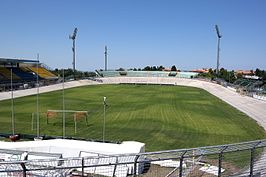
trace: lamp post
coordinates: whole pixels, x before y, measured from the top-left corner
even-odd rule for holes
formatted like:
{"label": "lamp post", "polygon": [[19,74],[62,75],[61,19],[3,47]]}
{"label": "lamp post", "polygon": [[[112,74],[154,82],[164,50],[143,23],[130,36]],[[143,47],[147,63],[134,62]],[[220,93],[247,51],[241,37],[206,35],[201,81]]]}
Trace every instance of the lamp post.
{"label": "lamp post", "polygon": [[105,53],[104,51],[105,57],[105,71],[107,71],[107,57],[108,53],[107,50],[107,46],[105,46]]}
{"label": "lamp post", "polygon": [[75,46],[75,41],[78,29],[76,28],[75,27],[73,34],[71,35],[69,35],[69,39],[72,39],[73,41],[72,52],[73,50],[73,63],[72,61],[73,67],[73,74],[74,80],[76,80],[75,73],[76,66],[76,62],[75,59],[76,61]]}
{"label": "lamp post", "polygon": [[103,107],[104,111],[103,124],[103,133],[102,131],[103,137],[103,143],[105,140],[105,125],[106,111],[107,104],[106,101],[106,97],[103,97]]}
{"label": "lamp post", "polygon": [[217,63],[216,74],[218,78],[219,72],[219,64],[220,50],[220,40],[222,36],[219,31],[218,25],[215,25],[215,27],[218,39],[217,54]]}

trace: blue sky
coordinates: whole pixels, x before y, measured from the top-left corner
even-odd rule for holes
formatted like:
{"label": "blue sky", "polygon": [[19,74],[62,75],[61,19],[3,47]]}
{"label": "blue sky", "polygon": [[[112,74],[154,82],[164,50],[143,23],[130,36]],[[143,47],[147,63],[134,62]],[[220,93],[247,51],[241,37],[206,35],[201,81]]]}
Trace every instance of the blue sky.
{"label": "blue sky", "polygon": [[218,24],[222,34],[220,60],[220,66],[229,69],[266,69],[266,0],[260,0],[159,0],[72,0],[47,0],[43,1],[37,0],[0,0],[1,4],[0,27],[0,57],[35,59],[38,52],[42,62],[53,68],[72,68],[72,43],[68,36],[73,33],[74,27],[78,28],[76,44],[77,48],[77,69],[85,71],[104,68],[104,46],[107,45],[109,49],[109,60],[108,68],[114,69],[119,68],[142,68],[147,65],[155,66],[162,65],[168,67],[175,65],[181,69],[187,69],[216,67],[217,38],[214,26]]}

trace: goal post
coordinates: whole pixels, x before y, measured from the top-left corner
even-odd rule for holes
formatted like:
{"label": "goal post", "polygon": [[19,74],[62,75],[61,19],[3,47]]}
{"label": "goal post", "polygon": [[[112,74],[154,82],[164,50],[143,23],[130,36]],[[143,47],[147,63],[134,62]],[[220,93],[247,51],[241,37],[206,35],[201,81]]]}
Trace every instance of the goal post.
{"label": "goal post", "polygon": [[88,111],[74,110],[47,110],[46,116],[46,120],[47,124],[49,123],[49,119],[55,117],[59,114],[66,113],[73,114],[74,125],[75,129],[75,133],[77,133],[77,120],[79,120],[85,117],[86,127],[88,124]]}

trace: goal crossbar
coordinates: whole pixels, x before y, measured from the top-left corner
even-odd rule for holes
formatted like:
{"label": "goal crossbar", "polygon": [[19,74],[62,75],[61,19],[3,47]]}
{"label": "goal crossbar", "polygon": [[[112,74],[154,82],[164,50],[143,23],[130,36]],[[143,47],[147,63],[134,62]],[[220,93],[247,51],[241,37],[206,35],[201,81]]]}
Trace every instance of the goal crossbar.
{"label": "goal crossbar", "polygon": [[52,112],[65,113],[63,112],[68,113],[87,113],[88,115],[88,111],[83,111],[69,110],[47,110],[47,112]]}

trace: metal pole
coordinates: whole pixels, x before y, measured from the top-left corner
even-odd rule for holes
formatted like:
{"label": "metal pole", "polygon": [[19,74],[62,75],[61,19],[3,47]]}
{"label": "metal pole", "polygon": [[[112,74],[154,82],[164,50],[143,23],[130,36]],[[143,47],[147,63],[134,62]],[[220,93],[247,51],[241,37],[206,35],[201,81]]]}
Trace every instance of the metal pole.
{"label": "metal pole", "polygon": [[86,126],[88,126],[88,120],[87,122],[88,114],[87,112],[86,115]]}
{"label": "metal pole", "polygon": [[35,116],[33,112],[32,114],[32,132],[34,129],[34,116]]}
{"label": "metal pole", "polygon": [[13,72],[11,67],[11,117],[12,131],[13,136],[15,133],[15,128],[14,113],[14,102],[13,87]]}
{"label": "metal pole", "polygon": [[253,177],[254,161],[255,148],[254,146],[251,150],[251,154],[249,155],[251,155],[250,164],[250,175],[248,176]]}
{"label": "metal pole", "polygon": [[107,46],[105,46],[105,71],[107,71]]}
{"label": "metal pole", "polygon": [[40,120],[39,115],[39,54],[37,54],[37,94],[36,98],[37,96],[36,101],[37,101],[36,105],[37,105],[36,109],[37,123],[37,128],[36,126],[37,130],[37,137],[41,136],[40,135],[40,122],[39,118]]}
{"label": "metal pole", "polygon": [[73,39],[73,49],[72,47],[73,53],[73,74],[74,80],[76,80],[75,73],[75,39]]}
{"label": "metal pole", "polygon": [[82,164],[82,177],[84,177],[84,157],[82,157],[82,162],[81,160]]}
{"label": "metal pole", "polygon": [[48,122],[48,118],[49,114],[48,116],[49,112],[47,112],[46,117],[46,124],[50,123]]}
{"label": "metal pole", "polygon": [[63,138],[65,138],[65,110],[64,112],[65,108],[65,104],[64,93],[64,68],[63,70],[63,81],[62,85],[63,89],[62,91],[63,97]]}
{"label": "metal pole", "polygon": [[103,125],[103,143],[105,140],[105,121],[106,111],[106,107],[104,103],[104,112]]}
{"label": "metal pole", "polygon": [[113,173],[112,177],[116,177],[116,175],[115,175],[118,163],[118,157],[116,157],[116,161],[114,166]]}
{"label": "metal pole", "polygon": [[217,54],[217,63],[216,74],[218,78],[219,72],[219,60],[220,46],[220,39],[222,36],[219,31],[218,25],[215,25],[217,35],[218,39]]}
{"label": "metal pole", "polygon": [[221,171],[222,165],[223,155],[223,151],[220,153],[219,154],[218,167],[218,177],[221,177]]}
{"label": "metal pole", "polygon": [[75,125],[75,135],[77,132],[77,124],[76,113],[74,113],[74,117]]}
{"label": "metal pole", "polygon": [[72,62],[73,66],[73,73],[74,81],[76,79],[75,74],[75,66],[76,68],[75,64],[76,66],[75,62],[76,64],[75,60],[76,56],[75,55],[75,41],[77,32],[77,28],[75,28],[73,34],[74,35],[70,35],[69,38],[73,40],[73,45],[72,49],[73,53],[73,64]]}
{"label": "metal pole", "polygon": [[106,105],[107,107],[106,101],[106,97],[104,97],[103,100],[103,104],[104,108],[103,106],[104,111],[103,124],[103,143],[105,140],[105,125],[106,111]]}
{"label": "metal pole", "polygon": [[183,157],[181,157],[180,160],[179,174],[179,177],[182,177],[183,175],[183,166],[182,168],[183,164]]}
{"label": "metal pole", "polygon": [[218,177],[221,177],[222,176],[221,172],[222,173],[221,171],[222,167],[222,163],[224,156],[224,152],[228,147],[229,146],[224,146],[221,150],[219,154],[218,165]]}
{"label": "metal pole", "polygon": [[251,156],[250,161],[250,175],[248,176],[253,177],[254,167],[254,162],[256,147],[262,142],[260,141],[256,143],[251,150],[251,152],[250,156],[251,154],[250,158]]}
{"label": "metal pole", "polygon": [[25,165],[26,164],[22,162],[21,164],[20,164],[23,170],[23,175],[22,173],[23,177],[25,177],[27,176],[27,169]]}
{"label": "metal pole", "polygon": [[179,177],[182,177],[183,175],[183,165],[184,155],[185,155],[187,151],[183,152],[180,158],[180,162],[179,171]]}
{"label": "metal pole", "polygon": [[219,63],[220,49],[220,37],[218,37],[218,41],[217,52],[217,63],[216,74],[218,78],[219,72]]}
{"label": "metal pole", "polygon": [[137,177],[137,160],[139,159],[140,155],[136,155],[136,156],[134,160],[134,168],[133,177]]}

